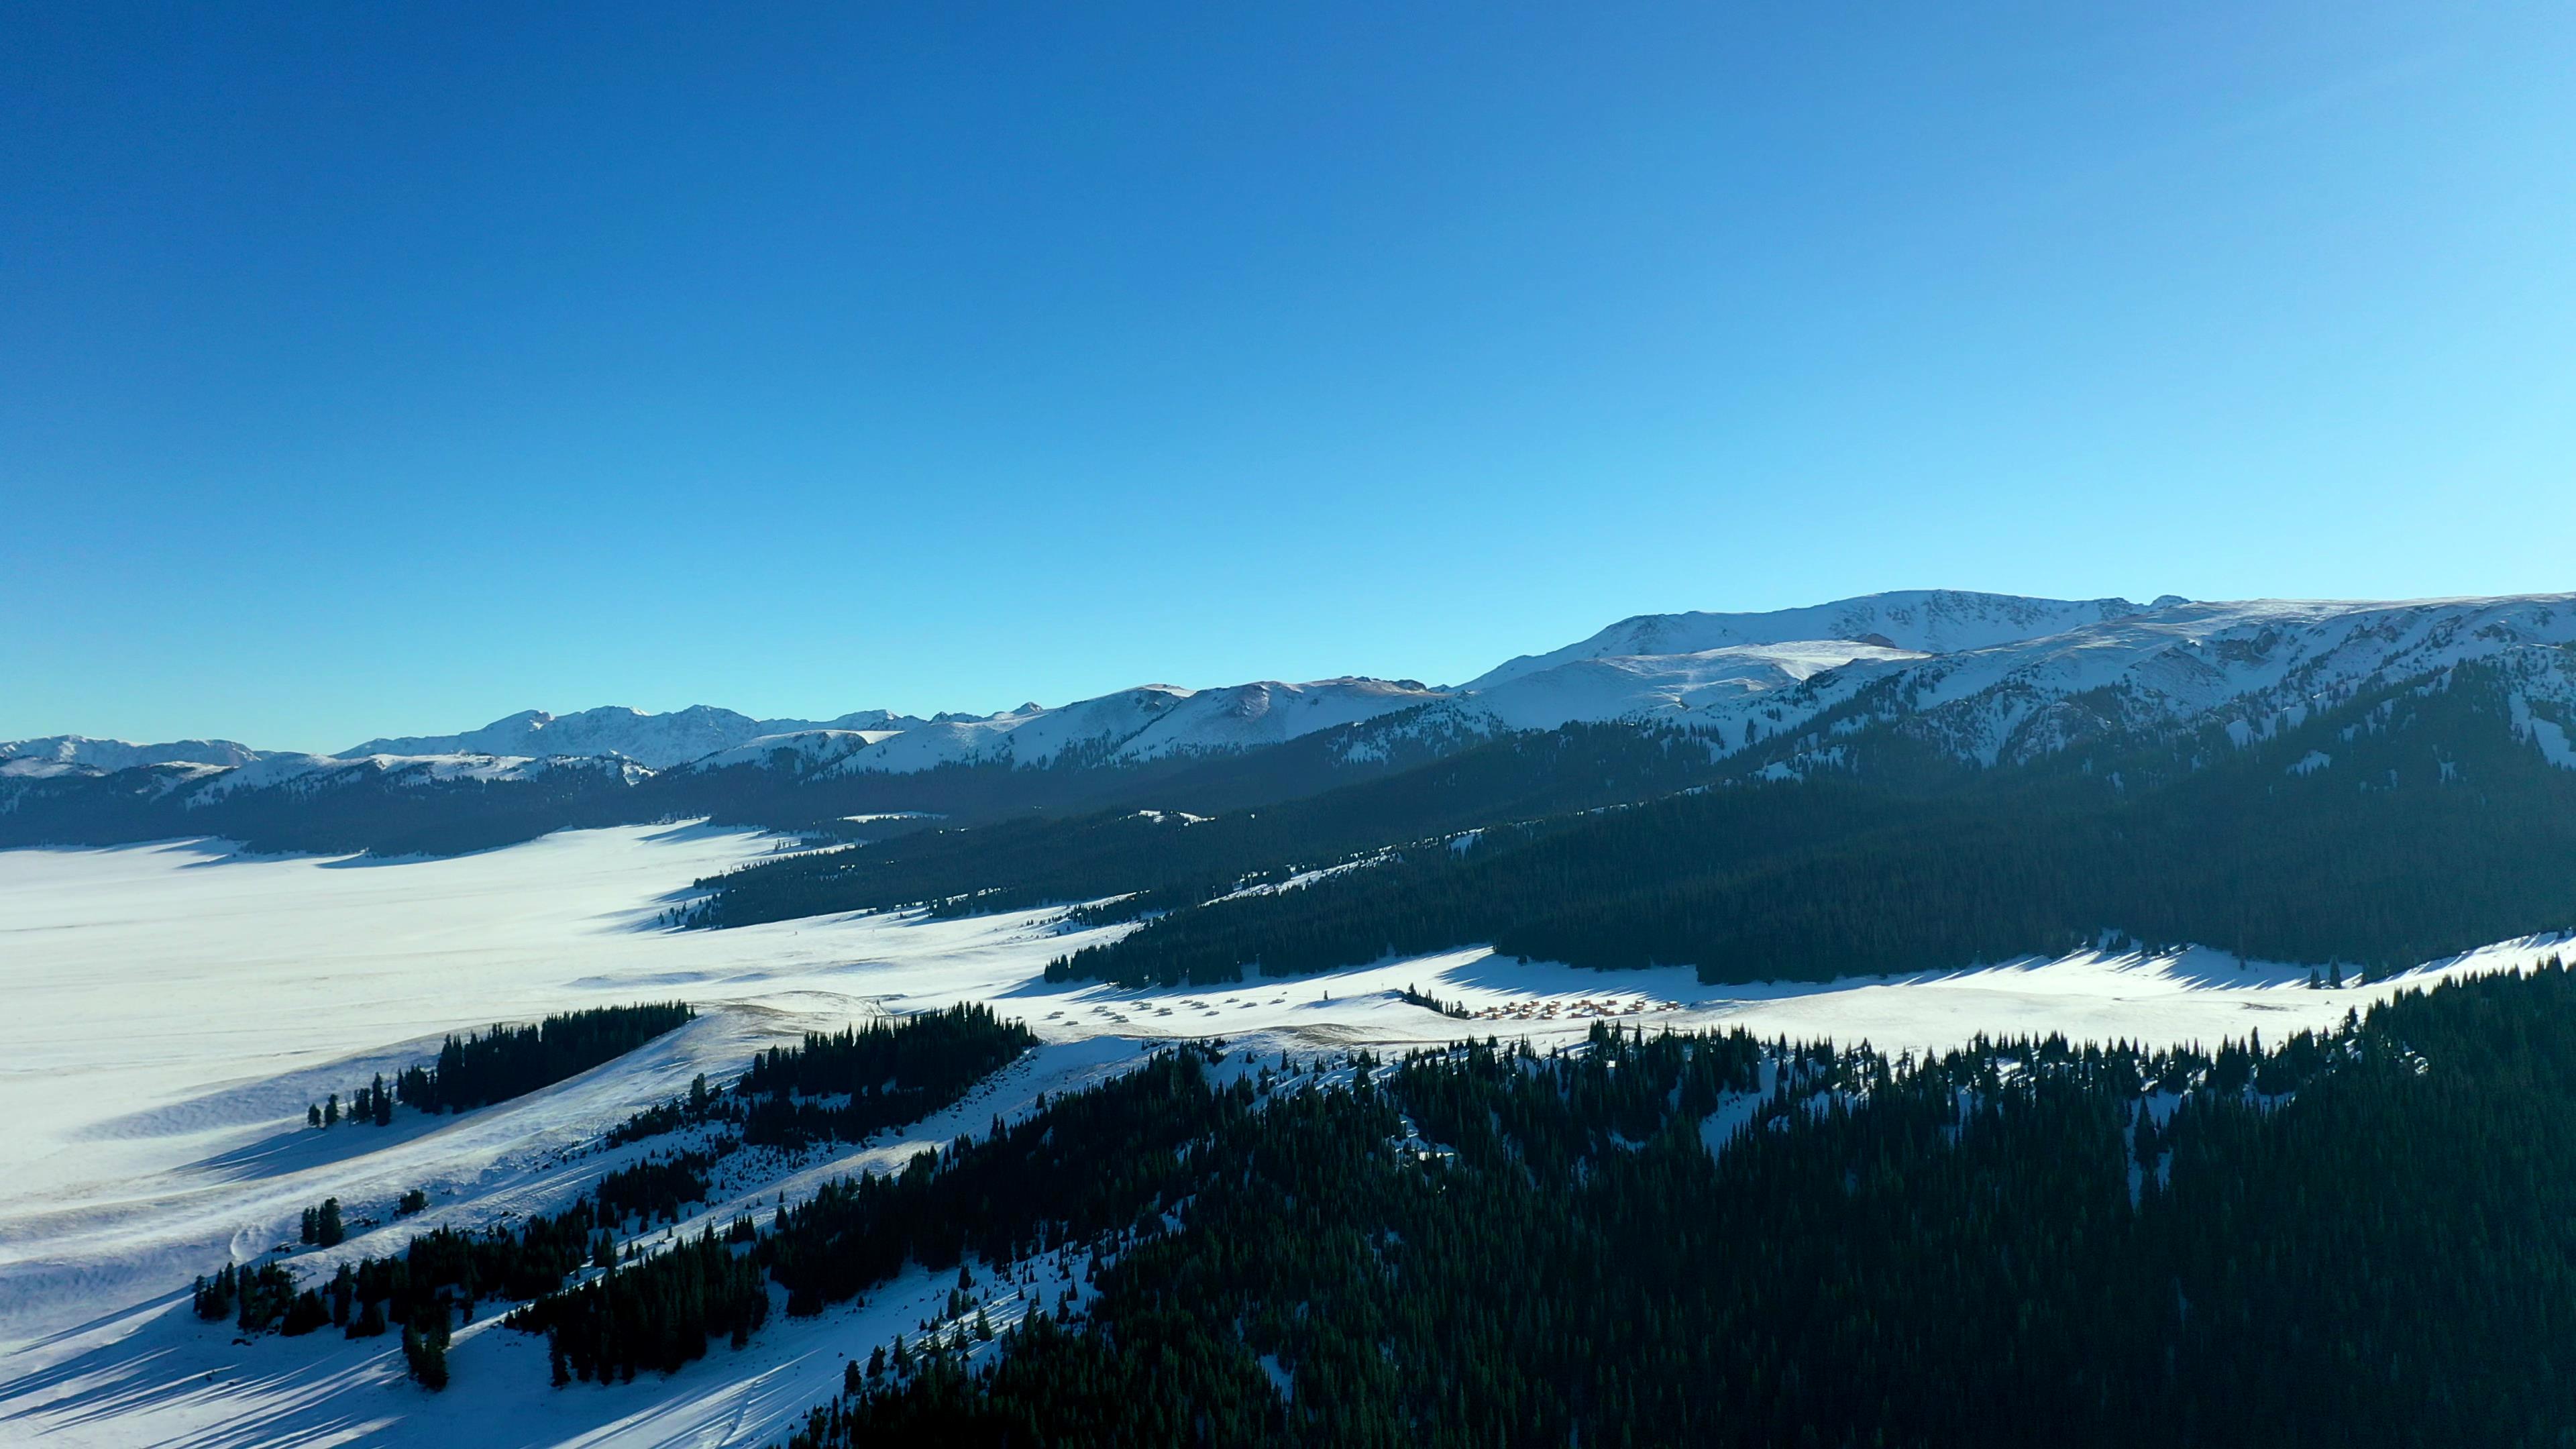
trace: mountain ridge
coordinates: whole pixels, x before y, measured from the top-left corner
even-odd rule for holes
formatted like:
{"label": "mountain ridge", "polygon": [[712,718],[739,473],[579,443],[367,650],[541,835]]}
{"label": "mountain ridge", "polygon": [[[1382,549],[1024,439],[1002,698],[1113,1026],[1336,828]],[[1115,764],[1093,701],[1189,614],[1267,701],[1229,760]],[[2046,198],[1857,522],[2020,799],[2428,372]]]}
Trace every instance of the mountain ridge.
{"label": "mountain ridge", "polygon": [[[1360,676],[1202,688],[1149,684],[1055,707],[917,717],[870,709],[827,720],[763,719],[704,704],[659,715],[613,705],[562,716],[527,710],[459,734],[378,738],[331,756],[255,749],[228,740],[141,744],[57,736],[0,745],[0,817],[39,807],[74,839],[100,835],[101,809],[135,830],[187,833],[194,809],[221,801],[276,795],[281,819],[302,799],[351,788],[541,790],[549,797],[651,785],[633,808],[597,799],[569,819],[620,818],[638,808],[790,824],[841,811],[991,814],[1024,808],[1102,808],[1130,795],[1157,806],[1155,781],[1187,761],[1247,761],[1232,799],[1288,798],[1370,772],[1423,763],[1506,735],[1587,725],[1662,731],[1698,741],[1718,766],[1779,778],[1858,769],[1895,747],[1977,768],[2033,762],[2102,738],[2182,737],[2216,722],[2242,744],[2370,687],[2488,659],[2508,670],[2513,728],[2553,763],[2576,764],[2576,593],[2398,601],[2045,599],[1937,590],[1879,594],[1773,613],[1636,615],[1547,654],[1521,656],[1454,689]],[[1088,772],[1108,785],[1070,786]]]}

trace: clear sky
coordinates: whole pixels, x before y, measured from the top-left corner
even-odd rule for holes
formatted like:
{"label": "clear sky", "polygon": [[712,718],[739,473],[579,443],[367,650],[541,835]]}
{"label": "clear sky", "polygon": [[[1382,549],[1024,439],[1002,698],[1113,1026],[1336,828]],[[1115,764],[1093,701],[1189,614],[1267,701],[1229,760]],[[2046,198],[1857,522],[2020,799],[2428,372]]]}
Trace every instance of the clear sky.
{"label": "clear sky", "polygon": [[1047,704],[1152,680],[1198,685],[1359,672],[1448,682],[1641,611],[1774,608],[1895,587],[1959,587],[2083,597],[2399,596],[2576,589],[2576,6],[2548,4],[1391,4],[1287,5],[11,5],[0,24],[0,738],[64,732],[336,749],[377,734],[463,729],[516,709],[719,704],[766,716]]}

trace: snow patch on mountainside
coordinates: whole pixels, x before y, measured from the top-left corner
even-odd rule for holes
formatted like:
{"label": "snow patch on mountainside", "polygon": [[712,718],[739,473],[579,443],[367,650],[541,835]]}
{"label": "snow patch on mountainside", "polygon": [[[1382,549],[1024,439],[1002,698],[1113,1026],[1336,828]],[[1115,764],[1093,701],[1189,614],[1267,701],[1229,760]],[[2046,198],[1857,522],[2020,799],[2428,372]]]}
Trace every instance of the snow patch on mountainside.
{"label": "snow patch on mountainside", "polygon": [[2557,721],[2534,712],[2529,693],[2517,691],[2508,697],[2512,726],[2518,735],[2533,742],[2551,765],[2576,770],[2576,746],[2571,746],[2568,728]]}

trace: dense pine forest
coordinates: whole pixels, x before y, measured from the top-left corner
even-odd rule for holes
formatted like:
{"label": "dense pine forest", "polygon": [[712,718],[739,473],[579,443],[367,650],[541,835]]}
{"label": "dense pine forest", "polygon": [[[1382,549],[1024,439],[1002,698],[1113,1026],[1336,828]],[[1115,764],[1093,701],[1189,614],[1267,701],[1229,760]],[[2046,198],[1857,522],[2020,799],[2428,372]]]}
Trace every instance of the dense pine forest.
{"label": "dense pine forest", "polygon": [[755,1058],[736,1086],[745,1141],[798,1149],[813,1141],[860,1141],[881,1129],[917,1120],[954,1102],[977,1082],[1030,1049],[1037,1040],[1022,1022],[999,1020],[987,1005],[971,1003],[831,1034],[807,1034],[801,1046],[773,1047]]}
{"label": "dense pine forest", "polygon": [[590,1070],[690,1021],[696,1012],[684,1003],[668,1002],[594,1008],[549,1015],[533,1026],[493,1025],[486,1032],[447,1037],[435,1062],[403,1070],[389,1085],[381,1076],[349,1094],[349,1104],[344,1110],[339,1093],[308,1107],[307,1122],[316,1127],[331,1127],[345,1121],[390,1125],[394,1104],[401,1103],[432,1114],[457,1112],[514,1098]]}

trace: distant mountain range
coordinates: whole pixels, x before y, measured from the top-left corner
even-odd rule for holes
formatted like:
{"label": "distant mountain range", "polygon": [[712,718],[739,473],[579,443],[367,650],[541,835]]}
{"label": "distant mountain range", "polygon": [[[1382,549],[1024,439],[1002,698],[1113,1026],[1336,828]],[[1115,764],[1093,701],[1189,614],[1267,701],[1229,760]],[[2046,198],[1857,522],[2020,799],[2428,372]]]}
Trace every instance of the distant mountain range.
{"label": "distant mountain range", "polygon": [[[528,786],[439,807],[523,814],[538,796],[556,803],[526,822],[586,823],[648,809],[790,823],[846,806],[978,815],[1153,799],[1158,782],[1188,779],[1205,795],[1154,803],[1254,804],[1441,757],[1511,734],[1619,725],[1671,734],[1772,778],[1861,771],[1892,746],[1974,767],[2039,760],[2083,741],[2177,736],[2220,721],[2238,741],[2267,737],[2362,690],[2479,662],[2510,678],[2511,728],[2553,763],[2576,766],[2576,594],[2383,602],[2055,600],[1957,591],[1902,591],[1768,613],[1638,615],[1552,652],[1520,656],[1454,688],[1361,677],[1195,689],[1154,683],[1060,706],[923,718],[870,709],[828,720],[764,719],[705,705],[657,715],[608,706],[562,716],[529,710],[464,733],[375,738],[332,756],[266,751],[219,739],[142,744],[59,736],[0,744],[0,844],[238,830],[220,816],[248,810],[272,830],[298,812],[367,815],[354,795],[400,788]],[[379,843],[363,828],[331,840]]]}

